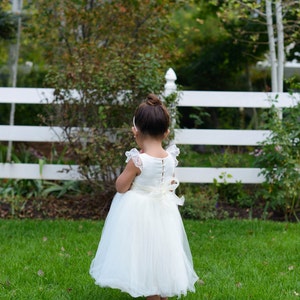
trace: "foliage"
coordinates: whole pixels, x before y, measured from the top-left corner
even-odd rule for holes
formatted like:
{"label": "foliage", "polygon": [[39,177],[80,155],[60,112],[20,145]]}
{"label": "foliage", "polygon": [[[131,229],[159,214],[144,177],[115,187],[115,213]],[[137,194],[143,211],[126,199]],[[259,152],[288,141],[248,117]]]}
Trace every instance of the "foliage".
{"label": "foliage", "polygon": [[210,153],[207,153],[203,151],[203,153],[199,153],[198,148],[194,147],[191,145],[180,145],[180,155],[179,166],[182,167],[200,166],[207,167],[211,166],[210,163],[209,156],[210,158]]}
{"label": "foliage", "polygon": [[196,185],[196,188],[186,187],[181,189],[185,190],[184,196],[185,200],[184,206],[180,207],[180,211],[183,217],[184,218],[189,219],[200,220],[204,220],[215,219],[217,215],[216,208],[217,203],[218,199],[218,195],[211,186],[201,185]]}
{"label": "foliage", "polygon": [[254,204],[255,203],[255,199],[249,190],[247,190],[246,186],[240,182],[238,181],[234,183],[229,183],[227,180],[233,177],[229,174],[224,173],[219,176],[218,181],[215,177],[213,183],[214,187],[215,186],[217,194],[219,195],[220,202],[224,202],[234,206],[251,208]]}
{"label": "foliage", "polygon": [[[78,195],[87,192],[85,184],[79,181],[48,181],[40,179],[0,179],[0,196],[1,202],[10,204],[11,216],[17,216],[25,207],[28,200],[34,200],[38,198],[44,199],[50,196],[54,196],[58,198],[68,195]],[[15,148],[15,150],[12,154],[12,159],[13,163],[38,163],[41,171],[47,159],[34,149],[32,148],[27,148],[22,144]],[[60,156],[56,153],[51,153],[50,159],[52,163],[62,163],[62,160],[67,161],[64,157],[65,151],[63,151]],[[6,156],[7,146],[1,145],[0,143],[0,163],[5,162]],[[55,152],[54,149],[51,150]]]}
{"label": "foliage", "polygon": [[[268,90],[270,86],[269,70],[264,74],[264,78],[253,77],[254,65],[261,60],[265,60],[265,55],[269,52],[265,8],[265,1],[243,0],[239,1],[227,0],[222,1],[214,0],[209,1],[199,0],[190,1],[173,15],[171,24],[176,30],[175,42],[177,46],[176,55],[174,61],[179,83],[188,89],[215,90]],[[299,6],[297,1],[282,1],[284,18],[285,44],[287,48],[287,57],[289,61],[296,59],[300,48],[299,37]],[[274,25],[275,36],[277,30]],[[278,1],[270,1],[274,3]]]}
{"label": "foliage", "polygon": [[[252,20],[248,16],[247,20],[240,18],[235,18],[235,20],[229,20],[223,17],[222,8],[226,4],[213,1],[205,1],[190,1],[180,10],[175,13],[172,19],[172,24],[178,31],[176,42],[177,48],[177,55],[174,61],[177,69],[178,81],[183,85],[190,89],[213,90],[249,90],[249,71],[250,67],[267,49],[267,45],[256,43],[251,45],[244,42],[245,38],[240,36],[245,33],[245,26],[250,30],[255,30]],[[255,44],[255,51],[252,51]]]}
{"label": "foliage", "polygon": [[[49,181],[37,179],[1,179],[0,182],[1,185],[0,190],[0,204],[8,204],[10,211],[10,215],[13,217],[20,217],[26,210],[30,216],[30,209],[27,208],[27,203],[32,202],[36,202],[38,207],[38,202],[47,200],[51,195],[57,198],[61,198],[65,197],[67,199],[68,197],[82,195],[90,193],[86,186],[85,182],[75,181]],[[63,199],[59,200],[63,202]]]}
{"label": "foliage", "polygon": [[[218,178],[214,178],[213,184],[216,190],[216,192],[219,196],[219,200],[233,206],[251,208],[255,204],[257,196],[255,196],[253,190],[247,188],[247,186],[238,181],[234,183],[229,183],[228,180],[232,178],[232,175],[227,173],[223,173]],[[232,167],[230,168],[239,167],[251,167],[253,163],[253,158],[249,154],[245,153],[239,153],[239,151],[234,151],[230,147],[226,147],[222,153],[215,153],[210,156],[211,167]]]}
{"label": "foliage", "polygon": [[41,180],[19,180],[11,179],[7,180],[2,178],[1,182],[0,193],[1,200],[5,203],[10,204],[11,210],[11,214],[14,216],[19,212],[24,209],[26,203],[28,199],[35,197],[40,196],[43,189],[43,185]]}
{"label": "foliage", "polygon": [[[247,207],[249,208],[253,206],[255,201],[255,198],[249,190],[247,190],[246,186],[240,182],[230,183],[229,184],[228,179],[232,178],[231,174],[224,173],[219,176],[219,178],[214,178],[213,184],[219,196],[219,200],[234,206],[243,207]],[[224,149],[223,153],[215,153],[210,157],[211,167],[226,167],[251,167],[251,156],[246,153],[239,153],[238,151],[234,152],[230,147]]]}
{"label": "foliage", "polygon": [[[39,116],[44,114],[48,111],[47,110],[46,106],[43,104],[39,105],[33,104],[17,104],[15,110],[15,115],[14,124],[17,125],[33,125],[39,126],[42,122],[40,117]],[[0,123],[2,125],[8,125],[10,120],[9,116],[10,112],[10,104],[1,104],[1,108]]]}
{"label": "foliage", "polygon": [[[28,149],[27,151],[23,145],[23,144],[18,147],[16,147],[12,153],[12,163],[26,163],[37,162],[37,160],[42,158],[41,156],[36,153],[34,153]],[[0,163],[4,163],[6,162],[7,146],[8,145],[0,144]],[[15,149],[18,148],[20,149]]]}
{"label": "foliage", "polygon": [[261,173],[265,176],[266,181],[264,184],[265,190],[263,196],[270,204],[271,208],[283,211],[287,219],[294,217],[298,219],[297,214],[300,210],[300,178],[299,174],[300,162],[300,128],[299,124],[300,106],[300,102],[296,100],[296,95],[291,95],[295,101],[295,106],[285,108],[280,111],[276,106],[276,98],[273,102],[270,110],[265,115],[265,128],[271,130],[271,134],[261,143],[261,148],[256,151],[256,166],[263,169]]}
{"label": "foliage", "polygon": [[5,11],[6,6],[8,5],[8,2],[9,1],[5,0],[0,3],[0,39],[9,40],[13,39],[14,38],[16,34],[16,30],[17,24],[16,19],[12,14]]}
{"label": "foliage", "polygon": [[11,85],[10,79],[12,55],[13,55],[11,47],[16,43],[16,38],[18,19],[21,18],[20,44],[18,58],[17,81],[17,87],[43,87],[43,80],[45,76],[45,70],[49,67],[45,65],[45,58],[42,56],[45,54],[44,47],[40,45],[35,36],[30,35],[30,33],[34,27],[39,25],[35,24],[33,16],[35,12],[32,1],[23,0],[22,10],[21,14],[12,13],[12,1],[2,0],[0,4],[0,81],[0,85],[4,87]]}
{"label": "foliage", "polygon": [[0,38],[9,40],[10,39],[14,38],[14,37],[16,33],[16,21],[11,14],[9,14],[3,11],[1,7],[0,8]]}
{"label": "foliage", "polygon": [[7,0],[4,0],[0,1],[0,83],[2,83],[3,74],[3,65],[7,62],[8,52],[7,54],[8,50],[7,44],[12,42],[15,39],[17,30],[17,21],[10,11],[8,11],[9,1]]}
{"label": "foliage", "polygon": [[[237,1],[227,0],[224,1],[212,0],[210,2],[213,6],[218,7],[218,16],[226,29],[235,40],[236,43],[241,43],[247,45],[249,52],[244,54],[252,56],[259,52],[259,49],[266,51],[267,49],[268,40],[266,20],[266,0],[261,1],[241,0]],[[297,2],[288,0],[286,1],[280,1],[282,6],[284,18],[283,23],[284,21],[285,40],[286,46],[292,43],[298,44],[299,36],[299,7]],[[274,21],[274,33],[277,34],[277,29]],[[275,1],[270,1],[274,7],[275,11]]]}
{"label": "foliage", "polygon": [[61,183],[46,181],[44,183],[45,188],[43,189],[42,196],[47,198],[50,194],[55,196],[58,198],[60,198],[66,195],[70,196],[68,195],[76,194],[78,195],[82,193],[80,181],[75,181],[69,180],[71,181],[64,181]]}
{"label": "foliage", "polygon": [[[281,92],[283,91],[285,50],[285,46],[294,47],[299,36],[292,33],[298,25],[299,12],[298,14],[299,7],[297,3],[293,1],[257,1],[255,2],[247,0],[235,1],[227,0],[222,2],[220,11],[221,17],[225,22],[233,27],[233,32],[247,44],[253,44],[253,54],[260,45],[266,42],[269,46],[268,56],[268,61],[271,71],[271,90],[274,92]],[[289,23],[294,24],[292,32]],[[211,1],[218,5],[221,1]],[[246,24],[246,26],[240,26],[241,22]],[[239,27],[235,28],[236,23]]]}
{"label": "foliage", "polygon": [[[299,263],[299,224],[271,222],[225,220],[221,221],[208,221],[202,222],[189,220],[185,220],[184,224],[191,248],[195,269],[201,280],[196,284],[196,293],[190,293],[183,299],[190,300],[209,299],[213,300],[222,299],[245,299],[262,300],[297,299],[300,292],[299,279],[300,274]],[[104,222],[87,221],[45,220],[6,220],[0,219],[0,252],[6,254],[1,256],[0,293],[2,299],[25,299],[38,300],[42,299],[105,300],[131,300],[130,296],[115,289],[99,288],[91,278],[88,272],[89,266],[97,248]]]}
{"label": "foliage", "polygon": [[[238,181],[231,183],[232,175],[224,172],[218,178],[214,178],[213,183],[209,187],[205,185],[181,184],[179,187],[180,193],[184,194],[186,199],[185,206],[181,209],[185,217],[205,219],[213,216],[222,218],[226,216],[226,208],[231,207],[234,211],[237,207],[239,212],[245,209],[249,212],[249,219],[254,213],[257,217],[265,207],[266,212],[261,213],[262,219],[267,217],[268,204],[264,203],[260,197],[261,186],[252,184],[248,185]],[[249,168],[253,167],[254,159],[253,155],[235,148],[231,147],[222,148],[213,146],[203,149],[199,149],[188,145],[180,146],[181,153],[180,156],[180,166],[189,167],[197,166],[206,167],[223,168],[247,167]],[[219,208],[220,214],[216,214],[216,208]],[[223,211],[224,206],[225,210]]]}
{"label": "foliage", "polygon": [[[115,179],[124,165],[124,152],[135,144],[130,132],[132,116],[136,107],[146,96],[150,92],[161,94],[164,82],[163,78],[170,48],[166,42],[168,30],[167,16],[177,4],[166,1],[155,2],[151,1],[114,1],[104,2],[66,1],[62,2],[55,0],[50,2],[41,0],[36,3],[39,25],[40,42],[44,43],[51,69],[47,77],[46,84],[56,89],[54,102],[44,120],[48,125],[61,126],[64,131],[74,158],[74,162],[80,166],[80,171],[95,190],[101,191],[105,190],[113,192]],[[52,21],[49,25],[49,17]]]}
{"label": "foliage", "polygon": [[[34,87],[38,88],[43,87],[44,82],[47,71],[45,68],[36,66],[31,67],[29,62],[23,64],[19,64],[17,78],[17,87],[27,87],[34,88]],[[3,87],[8,87],[9,85],[9,76],[10,71],[7,66],[3,66],[0,71],[0,85]],[[31,105],[26,104],[22,106],[24,107],[28,107]],[[30,108],[27,109],[30,110]]]}
{"label": "foliage", "polygon": [[252,167],[254,162],[253,158],[248,152],[244,150],[240,150],[239,147],[235,147],[231,146],[233,147],[216,147],[212,149],[213,153],[212,154],[209,158],[210,164],[210,166],[218,168],[221,167]]}
{"label": "foliage", "polygon": [[181,127],[179,125],[180,113],[177,106],[181,96],[180,88],[177,85],[177,90],[169,95],[168,96],[164,95],[163,99],[164,103],[168,109],[170,115],[171,123],[169,128],[170,132],[168,136],[168,140],[163,142],[169,145],[169,141],[174,139],[175,135],[175,128]]}
{"label": "foliage", "polygon": [[248,147],[245,149],[237,147],[223,147],[211,145],[207,145],[204,147],[200,145],[180,145],[180,166],[189,167],[197,166],[221,168],[222,167],[253,167],[254,162],[254,158],[251,151],[249,154],[248,151],[252,150],[252,147]]}

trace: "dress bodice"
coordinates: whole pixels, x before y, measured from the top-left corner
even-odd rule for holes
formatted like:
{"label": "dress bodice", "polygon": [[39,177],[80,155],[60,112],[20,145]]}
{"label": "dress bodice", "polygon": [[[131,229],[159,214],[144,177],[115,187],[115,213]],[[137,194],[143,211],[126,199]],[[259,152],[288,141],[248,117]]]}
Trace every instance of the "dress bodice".
{"label": "dress bodice", "polygon": [[127,159],[128,162],[131,158],[135,165],[140,168],[141,172],[135,179],[133,184],[136,185],[145,187],[158,188],[163,185],[167,185],[171,183],[174,177],[175,168],[178,164],[176,157],[179,153],[179,149],[174,145],[173,145],[166,150],[168,154],[165,158],[159,158],[151,156],[145,153],[139,153],[137,149],[132,149],[126,153]]}

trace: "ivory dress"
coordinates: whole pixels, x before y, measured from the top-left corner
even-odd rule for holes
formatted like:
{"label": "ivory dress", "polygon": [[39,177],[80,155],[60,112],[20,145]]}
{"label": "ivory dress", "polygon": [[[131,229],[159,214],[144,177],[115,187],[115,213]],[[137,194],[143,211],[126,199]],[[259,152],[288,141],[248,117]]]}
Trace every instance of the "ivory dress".
{"label": "ivory dress", "polygon": [[167,149],[168,156],[164,158],[156,158],[144,153],[140,154],[136,148],[126,152],[127,162],[132,159],[135,165],[141,170],[141,174],[136,177],[130,190],[125,193],[116,193],[104,226],[97,252],[90,266],[90,274],[94,279],[96,284],[102,287],[109,287],[118,289],[129,294],[133,297],[157,295],[168,297],[184,295],[189,291],[195,291],[194,285],[198,278],[194,270],[190,249],[178,206],[183,204],[183,199],[178,198],[174,192],[179,182],[174,176],[174,171],[178,162],[176,158],[180,150],[174,145]]}

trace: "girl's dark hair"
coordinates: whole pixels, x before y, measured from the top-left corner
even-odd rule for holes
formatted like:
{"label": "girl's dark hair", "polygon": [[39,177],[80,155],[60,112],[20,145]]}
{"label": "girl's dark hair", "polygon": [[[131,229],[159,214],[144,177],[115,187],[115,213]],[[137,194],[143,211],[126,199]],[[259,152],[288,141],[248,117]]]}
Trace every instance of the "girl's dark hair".
{"label": "girl's dark hair", "polygon": [[157,137],[161,136],[168,130],[170,121],[170,117],[168,112],[166,108],[163,104],[161,100],[154,94],[149,94],[147,97],[145,102],[141,103],[135,112],[134,119],[136,127],[144,134],[148,134],[151,136]]}

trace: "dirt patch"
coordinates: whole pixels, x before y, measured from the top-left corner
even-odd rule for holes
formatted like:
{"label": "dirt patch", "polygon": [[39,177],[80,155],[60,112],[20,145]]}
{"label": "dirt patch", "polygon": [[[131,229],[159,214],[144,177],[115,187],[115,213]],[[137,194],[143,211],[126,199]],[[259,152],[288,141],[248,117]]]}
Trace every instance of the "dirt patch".
{"label": "dirt patch", "polygon": [[38,219],[57,219],[61,218],[66,219],[72,219],[76,220],[81,219],[89,219],[93,220],[105,218],[109,209],[111,198],[107,195],[97,198],[87,195],[85,196],[76,196],[65,198],[48,197],[47,199],[30,199],[23,203],[9,203],[0,201],[0,218],[18,218],[25,219],[23,218]]}
{"label": "dirt patch", "polygon": [[[265,208],[262,206],[255,206],[251,208],[247,208],[229,205],[229,204],[225,202],[224,203],[220,202],[222,203],[218,203],[217,209],[216,207],[218,219],[224,219],[228,218],[233,219],[253,219],[266,220],[277,221],[281,222],[286,221],[285,217],[283,212],[277,211],[265,211]],[[296,221],[295,218],[291,217],[289,221]]]}
{"label": "dirt patch", "polygon": [[[97,197],[87,195],[82,196],[71,196],[63,198],[48,197],[47,199],[31,199],[21,203],[8,203],[0,200],[0,217],[7,219],[11,218],[30,219],[67,219],[74,220],[87,219],[94,220],[105,219],[110,206],[111,200],[113,195],[104,195]],[[216,210],[217,214],[216,219],[248,219],[253,218],[260,219],[264,219],[276,221],[285,221],[284,215],[279,212],[264,212],[264,207],[255,207],[251,209],[232,206],[225,203],[218,203]],[[291,221],[296,221],[292,219]]]}

